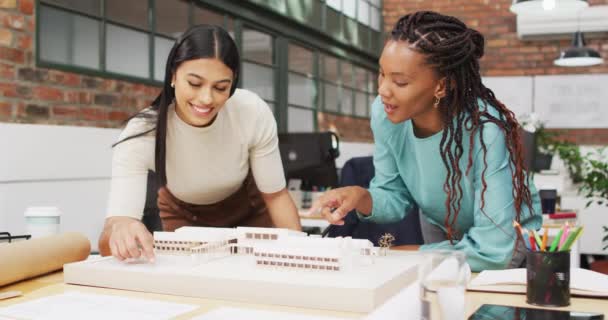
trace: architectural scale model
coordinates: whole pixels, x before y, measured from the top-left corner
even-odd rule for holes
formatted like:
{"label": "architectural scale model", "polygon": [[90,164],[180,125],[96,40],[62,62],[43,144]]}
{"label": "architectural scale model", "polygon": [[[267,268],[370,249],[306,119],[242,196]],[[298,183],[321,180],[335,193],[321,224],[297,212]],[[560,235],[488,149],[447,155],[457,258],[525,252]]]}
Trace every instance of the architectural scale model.
{"label": "architectural scale model", "polygon": [[381,250],[367,240],[344,238],[324,238],[308,236],[304,233],[278,228],[218,228],[184,227],[172,232],[154,232],[155,263],[140,261],[121,262],[111,257],[64,265],[64,279],[66,283],[148,292],[291,306],[357,312],[369,312],[407,285],[416,280],[416,267],[420,258],[417,254]]}
{"label": "architectural scale model", "polygon": [[185,227],[172,232],[154,232],[154,249],[157,254],[182,255],[190,255],[196,262],[203,263],[210,260],[235,255],[248,255],[253,256],[255,265],[282,268],[295,268],[322,271],[338,271],[350,268],[353,263],[373,263],[373,256],[377,256],[379,251],[369,240],[346,238],[320,238],[308,237],[305,233],[275,228],[253,228],[249,227],[225,228],[201,228]]}

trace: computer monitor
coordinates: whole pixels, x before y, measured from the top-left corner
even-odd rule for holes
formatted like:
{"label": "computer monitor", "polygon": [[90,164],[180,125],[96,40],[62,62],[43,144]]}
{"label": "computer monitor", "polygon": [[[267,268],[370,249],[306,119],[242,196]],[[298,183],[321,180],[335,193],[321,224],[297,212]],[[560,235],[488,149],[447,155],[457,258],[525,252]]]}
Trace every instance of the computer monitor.
{"label": "computer monitor", "polygon": [[333,132],[319,132],[317,133],[283,133],[278,135],[279,141],[279,147],[286,179],[302,179],[302,190],[311,190],[315,187],[318,189],[330,187],[334,188],[338,186],[338,178],[335,160],[339,154],[339,139]]}
{"label": "computer monitor", "polygon": [[524,130],[524,129],[520,128],[520,135],[522,142],[523,156],[524,166],[528,172],[535,171],[536,153],[536,148],[535,133]]}

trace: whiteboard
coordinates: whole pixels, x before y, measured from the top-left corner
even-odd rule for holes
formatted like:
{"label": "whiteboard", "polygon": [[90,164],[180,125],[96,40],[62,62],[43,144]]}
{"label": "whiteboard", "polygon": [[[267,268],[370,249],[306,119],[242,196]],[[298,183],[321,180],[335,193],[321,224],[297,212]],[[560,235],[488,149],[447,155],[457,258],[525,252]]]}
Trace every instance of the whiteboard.
{"label": "whiteboard", "polygon": [[525,114],[530,114],[533,110],[533,95],[534,91],[533,82],[533,78],[529,76],[520,76],[516,77],[483,77],[482,80],[483,84],[494,92],[497,99],[507,106],[518,118]]}
{"label": "whiteboard", "polygon": [[553,128],[608,128],[608,74],[568,75],[536,76],[534,80],[535,88],[535,94],[534,101],[535,111],[545,123],[546,127]]}

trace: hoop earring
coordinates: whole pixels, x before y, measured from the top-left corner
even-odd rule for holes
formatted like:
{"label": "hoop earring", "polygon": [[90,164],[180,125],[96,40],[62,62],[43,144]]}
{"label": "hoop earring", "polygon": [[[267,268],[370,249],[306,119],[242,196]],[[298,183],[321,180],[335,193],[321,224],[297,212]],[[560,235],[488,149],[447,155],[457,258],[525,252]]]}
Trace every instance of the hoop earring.
{"label": "hoop earring", "polygon": [[434,106],[434,108],[438,108],[439,107],[440,99],[439,97],[435,97]]}
{"label": "hoop earring", "polygon": [[173,88],[175,88],[175,84],[173,82],[169,85]]}

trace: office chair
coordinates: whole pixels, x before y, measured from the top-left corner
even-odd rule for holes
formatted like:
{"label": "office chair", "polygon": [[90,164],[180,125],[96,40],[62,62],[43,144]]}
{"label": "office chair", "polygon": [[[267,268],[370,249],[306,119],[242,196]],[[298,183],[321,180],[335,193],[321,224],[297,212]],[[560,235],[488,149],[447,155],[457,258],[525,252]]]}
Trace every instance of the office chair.
{"label": "office chair", "polygon": [[[418,207],[414,206],[402,220],[394,223],[380,224],[359,220],[354,211],[348,213],[344,220],[345,224],[341,226],[331,225],[327,231],[327,236],[332,237],[345,237],[350,236],[357,239],[369,239],[375,246],[379,246],[378,240],[386,233],[390,233],[396,238],[392,245],[420,244],[424,243],[421,230],[419,212]],[[346,186],[357,185],[365,188],[369,188],[369,184],[375,173],[373,162],[373,157],[357,157],[349,159],[344,165],[341,171],[340,186]]]}

